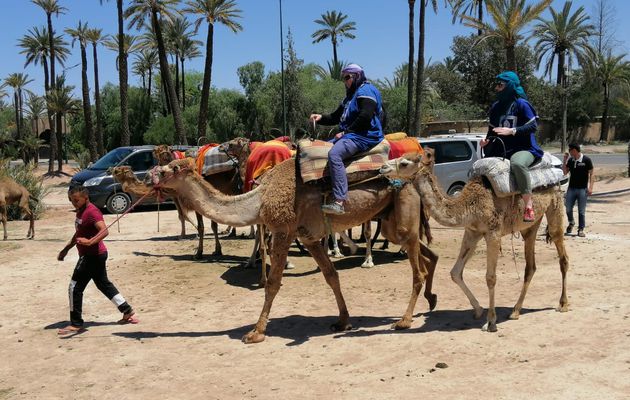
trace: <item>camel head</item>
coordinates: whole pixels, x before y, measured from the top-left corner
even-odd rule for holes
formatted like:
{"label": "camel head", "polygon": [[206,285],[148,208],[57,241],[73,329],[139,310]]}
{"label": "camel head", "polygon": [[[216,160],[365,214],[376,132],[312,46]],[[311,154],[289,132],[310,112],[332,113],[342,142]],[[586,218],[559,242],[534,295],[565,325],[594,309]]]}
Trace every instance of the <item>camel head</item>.
{"label": "camel head", "polygon": [[132,170],[130,166],[119,166],[111,169],[111,173],[114,179],[121,184],[127,182],[134,181],[137,179]]}
{"label": "camel head", "polygon": [[158,161],[159,166],[160,165],[165,165],[172,161],[174,159],[173,158],[170,147],[167,145],[159,145],[154,148],[153,152],[154,156]]}
{"label": "camel head", "polygon": [[170,161],[167,165],[157,167],[145,176],[145,184],[162,185],[166,187],[178,180],[186,177],[187,175],[194,174],[196,170],[195,161],[191,158],[187,157],[188,158]]}
{"label": "camel head", "polygon": [[401,179],[412,179],[419,171],[426,171],[430,172],[433,170],[434,162],[434,150],[430,148],[427,148],[422,156],[416,153],[406,154],[401,157],[387,161],[380,169],[379,173],[384,176]]}
{"label": "camel head", "polygon": [[223,143],[219,146],[220,151],[224,152],[233,157],[239,158],[243,151],[246,150],[249,145],[250,140],[243,137],[239,137]]}

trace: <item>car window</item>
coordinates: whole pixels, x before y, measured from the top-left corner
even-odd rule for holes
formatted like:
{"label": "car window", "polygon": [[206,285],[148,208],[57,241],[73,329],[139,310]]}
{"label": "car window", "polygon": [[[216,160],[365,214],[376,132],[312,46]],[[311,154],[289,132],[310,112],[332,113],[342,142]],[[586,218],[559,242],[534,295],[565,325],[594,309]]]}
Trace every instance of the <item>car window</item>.
{"label": "car window", "polygon": [[435,151],[435,164],[450,162],[466,161],[470,159],[472,155],[472,150],[465,141],[449,141],[447,142],[433,142],[425,144],[425,147],[432,147]]}
{"label": "car window", "polygon": [[142,151],[131,155],[127,160],[126,159],[124,165],[129,165],[133,171],[137,172],[141,171],[145,171],[151,168],[158,163],[155,161],[151,151]]}
{"label": "car window", "polygon": [[95,162],[89,169],[96,170],[105,170],[109,168],[117,165],[128,155],[133,151],[128,148],[118,148],[109,152],[104,156]]}

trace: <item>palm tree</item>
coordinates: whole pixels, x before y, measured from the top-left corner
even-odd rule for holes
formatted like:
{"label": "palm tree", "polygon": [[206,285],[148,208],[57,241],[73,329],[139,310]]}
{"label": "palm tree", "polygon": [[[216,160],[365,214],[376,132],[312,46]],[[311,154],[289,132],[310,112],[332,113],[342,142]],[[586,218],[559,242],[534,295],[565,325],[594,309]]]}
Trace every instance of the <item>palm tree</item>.
{"label": "palm tree", "polygon": [[175,74],[175,90],[177,95],[177,99],[181,102],[180,89],[179,69],[183,43],[185,39],[190,39],[193,34],[190,30],[192,25],[185,17],[179,17],[174,20],[172,24],[168,25],[165,30],[165,40],[167,44],[167,51],[174,56]]}
{"label": "palm tree", "polygon": [[[67,86],[65,83],[65,78],[62,74],[55,82],[55,86],[51,87],[50,92],[46,94],[46,99],[49,111],[55,114],[58,119],[63,120],[67,114],[74,114],[79,112],[81,106],[81,102],[72,96],[72,91],[74,90],[74,86]],[[59,131],[60,134],[67,134],[62,132],[64,123]],[[64,155],[60,155],[61,158]]]}
{"label": "palm tree", "polygon": [[33,93],[28,93],[28,98],[26,104],[26,111],[28,116],[31,121],[31,127],[34,122],[35,127],[34,132],[34,136],[39,137],[40,132],[39,129],[39,121],[41,117],[46,111],[46,104],[44,98],[36,95]]}
{"label": "palm tree", "polygon": [[23,160],[25,164],[29,164],[32,158],[37,165],[39,159],[38,155],[40,147],[46,147],[45,141],[36,136],[28,135],[18,141],[21,150],[24,158]]}
{"label": "palm tree", "polygon": [[[48,43],[50,47],[49,55],[50,65],[50,87],[54,87],[56,79],[55,66],[55,61],[57,60],[54,34],[55,34],[52,23],[52,15],[64,14],[67,9],[59,4],[57,0],[32,0],[32,3],[43,9],[46,15],[47,19]],[[50,123],[51,141],[51,147],[48,172],[52,172],[54,167],[54,156],[56,151],[58,162],[58,170],[61,171],[62,167],[62,138],[60,133],[62,122],[60,118],[56,118],[56,126]]]}
{"label": "palm tree", "polygon": [[188,0],[186,3],[188,7],[184,9],[184,12],[194,15],[197,19],[194,21],[196,32],[204,21],[208,24],[208,28],[206,40],[206,53],[203,79],[198,120],[197,134],[199,138],[206,135],[206,130],[208,115],[208,101],[210,92],[213,56],[213,43],[215,22],[222,24],[235,33],[243,29],[236,19],[241,18],[241,10],[236,8],[236,2],[233,0]]}
{"label": "palm tree", "polygon": [[356,30],[356,23],[351,21],[345,22],[348,16],[336,11],[327,11],[326,13],[321,15],[321,19],[317,19],[313,22],[325,27],[314,32],[311,36],[314,39],[312,43],[318,43],[329,38],[331,40],[333,48],[333,62],[337,63],[338,59],[337,54],[337,45],[344,38],[354,39],[356,37],[350,32]]}
{"label": "palm tree", "polygon": [[414,47],[415,43],[414,34],[415,30],[414,25],[414,16],[415,0],[408,0],[409,11],[408,14],[408,45],[407,92],[406,121],[406,131],[410,133],[412,128],[413,112],[414,67]]}
{"label": "palm tree", "polygon": [[[462,15],[468,15],[473,16],[476,12],[478,21],[483,22],[483,6],[484,0],[447,0],[448,4],[451,6],[453,15],[452,23],[456,23],[455,22],[459,16],[460,22],[463,20]],[[479,37],[483,32],[479,27],[478,32]]]}
{"label": "palm tree", "polygon": [[87,136],[87,146],[90,153],[91,161],[96,161],[98,158],[98,154],[96,138],[93,127],[90,98],[89,93],[89,86],[87,74],[87,57],[86,48],[88,41],[88,26],[79,21],[77,28],[66,28],[65,32],[73,38],[72,43],[72,47],[78,41],[80,48],[82,71],[81,69],[82,83],[83,114]]}
{"label": "palm tree", "polygon": [[610,88],[617,85],[630,86],[630,62],[625,60],[626,54],[615,56],[610,53],[604,54],[593,51],[589,51],[587,56],[589,61],[587,69],[589,76],[601,83],[603,91],[603,100],[602,121],[600,137],[600,141],[606,141],[608,137],[609,123],[608,118],[610,102]]}
{"label": "palm tree", "polygon": [[521,37],[520,33],[528,24],[536,19],[550,4],[553,0],[541,0],[532,5],[526,5],[526,0],[486,0],[486,7],[489,15],[493,21],[493,25],[475,18],[465,15],[461,15],[465,25],[483,31],[479,37],[477,43],[492,37],[500,38],[504,42],[504,46],[506,50],[506,68],[513,71],[517,70],[515,54],[515,48],[518,41]]}
{"label": "palm tree", "polygon": [[[123,0],[116,0],[117,6],[118,32],[116,36],[118,45],[118,55],[117,64],[119,75],[120,108],[121,110],[121,146],[128,146],[130,143],[130,132],[128,116],[128,68],[127,61],[128,53],[126,53],[124,48],[125,42],[124,23]],[[102,5],[103,0],[100,0]]]}
{"label": "palm tree", "polygon": [[179,51],[181,52],[179,56],[181,64],[182,105],[182,107],[185,110],[186,104],[185,77],[185,61],[188,60],[199,57],[201,56],[201,52],[198,47],[203,44],[201,41],[195,40],[191,38],[184,37],[181,42]]}
{"label": "palm tree", "polygon": [[86,35],[87,40],[91,43],[93,48],[94,90],[96,114],[96,138],[98,155],[101,156],[105,154],[104,141],[103,137],[102,116],[100,95],[99,78],[98,66],[97,45],[102,44],[107,40],[107,35],[102,35],[102,29],[91,28],[87,30]]}
{"label": "palm tree", "polygon": [[[158,57],[157,50],[142,48],[136,55],[136,59],[134,62],[134,69],[138,74],[142,76],[143,82],[143,86],[147,91],[147,95],[151,97],[152,77],[154,68],[156,68],[159,63]],[[145,77],[149,79],[145,83]],[[144,84],[148,82],[148,85]]]}
{"label": "palm tree", "polygon": [[584,12],[584,7],[580,7],[571,15],[572,2],[568,1],[564,5],[562,12],[557,12],[552,6],[550,10],[552,18],[548,20],[540,19],[538,24],[534,27],[531,38],[537,38],[534,49],[537,59],[537,68],[539,68],[543,58],[548,57],[545,66],[545,74],[551,75],[554,63],[557,55],[557,75],[556,84],[561,85],[564,81],[564,72],[566,61],[565,56],[581,58],[589,47],[588,39],[594,34],[594,26],[586,22],[590,19]]}
{"label": "palm tree", "polygon": [[347,62],[342,60],[336,63],[332,60],[327,62],[327,69],[319,65],[315,66],[314,72],[317,76],[323,79],[329,78],[334,80],[341,81],[342,79],[341,72],[345,65],[347,65]]}
{"label": "palm tree", "polygon": [[[161,19],[169,22],[173,21],[174,17],[178,12],[174,7],[180,0],[134,0],[125,13],[125,17],[131,17],[129,27],[135,27],[139,29],[147,25],[147,19],[150,19],[150,25],[156,37],[158,44],[158,52],[160,64],[161,75],[167,90],[171,99],[176,99],[177,97],[170,73],[166,54],[166,50],[160,22]],[[181,110],[177,101],[172,101],[171,106],[176,132],[179,144],[187,144],[187,140],[184,128]]]}
{"label": "palm tree", "polygon": [[16,139],[18,140],[22,139],[23,115],[23,90],[25,90],[25,86],[32,82],[34,80],[29,78],[27,74],[19,73],[13,73],[6,77],[5,80],[4,85],[11,87],[14,93],[14,103],[15,119],[17,131],[17,135]]}
{"label": "palm tree", "polygon": [[[419,32],[418,55],[416,77],[415,82],[416,86],[415,95],[415,107],[413,123],[411,125],[413,128],[414,135],[418,137],[421,135],[422,123],[422,93],[423,93],[425,61],[424,57],[425,37],[425,21],[426,7],[428,0],[420,0],[419,23]],[[437,13],[437,0],[430,0],[434,12]]]}

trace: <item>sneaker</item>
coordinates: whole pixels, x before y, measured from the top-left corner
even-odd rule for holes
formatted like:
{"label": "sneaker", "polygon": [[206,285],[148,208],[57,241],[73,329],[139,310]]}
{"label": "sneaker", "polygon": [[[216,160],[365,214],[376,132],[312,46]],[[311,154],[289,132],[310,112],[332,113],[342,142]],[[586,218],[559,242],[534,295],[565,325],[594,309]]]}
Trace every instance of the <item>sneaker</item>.
{"label": "sneaker", "polygon": [[577,235],[580,237],[585,237],[585,234],[583,229],[579,229]]}
{"label": "sneaker", "polygon": [[523,221],[526,222],[534,222],[535,220],[535,216],[533,208],[526,208],[524,213],[523,216]]}
{"label": "sneaker", "polygon": [[567,227],[565,233],[566,234],[568,235],[572,233],[574,227],[574,223],[570,223]]}
{"label": "sneaker", "polygon": [[341,215],[345,213],[343,205],[335,201],[333,203],[322,205],[321,210],[326,214],[328,214]]}

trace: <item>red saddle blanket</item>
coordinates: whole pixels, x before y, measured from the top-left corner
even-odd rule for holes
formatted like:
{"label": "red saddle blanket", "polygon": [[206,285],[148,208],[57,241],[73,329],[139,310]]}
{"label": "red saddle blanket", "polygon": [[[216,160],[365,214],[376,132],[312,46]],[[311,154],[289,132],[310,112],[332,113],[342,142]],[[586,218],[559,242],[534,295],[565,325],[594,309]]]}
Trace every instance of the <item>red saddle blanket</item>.
{"label": "red saddle blanket", "polygon": [[247,160],[244,186],[243,191],[246,192],[252,189],[254,181],[276,165],[292,157],[291,152],[288,147],[284,142],[277,140],[270,140],[270,141],[258,144],[252,150]]}

